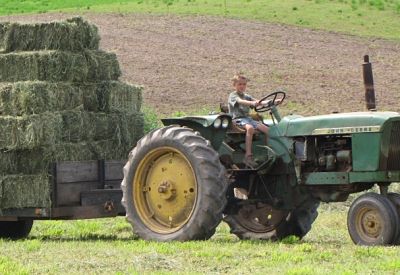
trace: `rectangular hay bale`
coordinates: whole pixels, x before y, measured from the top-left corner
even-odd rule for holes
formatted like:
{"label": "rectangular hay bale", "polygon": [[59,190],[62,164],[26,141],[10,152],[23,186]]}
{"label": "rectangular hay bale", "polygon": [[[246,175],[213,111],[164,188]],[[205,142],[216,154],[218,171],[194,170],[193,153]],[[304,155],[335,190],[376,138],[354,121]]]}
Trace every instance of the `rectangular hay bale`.
{"label": "rectangular hay bale", "polygon": [[8,151],[0,150],[0,175],[17,174],[34,174],[47,172],[51,164],[51,163],[61,161],[79,161],[105,159],[110,160],[125,160],[128,158],[128,154],[136,144],[122,143],[117,140],[102,140],[98,141],[73,143],[60,143],[51,147],[43,147],[33,150],[18,150]]}
{"label": "rectangular hay bale", "polygon": [[105,81],[93,83],[78,83],[56,82],[30,81],[25,82],[5,83],[0,83],[0,115],[7,115],[16,116],[38,114],[46,112],[50,112],[79,109],[96,112],[105,112],[107,113],[115,111],[130,113],[135,113],[140,111],[142,100],[142,88],[138,86],[132,85],[117,81]]}
{"label": "rectangular hay bale", "polygon": [[82,142],[80,143],[61,143],[53,146],[43,147],[37,149],[31,150],[0,151],[0,161],[1,165],[0,170],[0,174],[4,175],[11,174],[32,174],[48,172],[51,163],[59,161],[71,161],[96,160],[96,154],[91,149],[87,142]]}
{"label": "rectangular hay bale", "polygon": [[115,112],[120,112],[131,113],[140,112],[143,99],[142,96],[142,87],[140,86],[125,83],[114,81],[105,81],[98,84],[95,88],[98,99],[99,109],[92,111]]}
{"label": "rectangular hay bale", "polygon": [[98,49],[100,38],[97,27],[91,24],[79,17],[74,18],[63,21],[44,23],[23,24],[17,23],[0,23],[0,52],[45,50],[81,51],[85,49]]}
{"label": "rectangular hay bale", "polygon": [[62,51],[49,51],[27,52],[10,53],[6,54],[0,54],[0,82],[34,81],[38,80],[43,81],[58,82],[62,81],[73,82],[91,82],[113,80],[117,80],[121,74],[116,54],[99,51],[87,50],[77,53]]}
{"label": "rectangular hay bale", "polygon": [[10,150],[19,149],[33,149],[41,146],[54,144],[59,138],[62,125],[62,119],[61,115],[53,113],[46,113],[43,115],[36,115],[15,117],[11,116],[0,116],[0,149],[6,149]]}
{"label": "rectangular hay bale", "polygon": [[0,23],[0,52],[4,50],[6,46],[5,45],[5,41],[4,37],[7,31],[10,24],[10,23],[6,22],[8,23]]}
{"label": "rectangular hay bale", "polygon": [[62,112],[63,123],[63,127],[61,130],[62,135],[60,139],[65,142],[94,141],[112,139],[118,140],[122,143],[132,143],[135,138],[143,132],[142,120],[143,116],[139,113],[130,114],[118,112],[108,113],[101,113],[71,111],[67,112]]}
{"label": "rectangular hay bale", "polygon": [[0,176],[1,195],[0,200],[0,209],[35,207],[51,207],[51,185],[49,175],[45,173],[44,174],[28,175],[8,175]]}
{"label": "rectangular hay bale", "polygon": [[113,139],[117,140],[121,143],[132,144],[136,138],[143,134],[143,115],[139,113],[130,114],[118,112],[106,114],[107,113],[99,113],[79,111],[65,111],[51,113],[49,112],[36,115],[14,117],[12,116],[0,116],[0,149],[11,150],[33,149],[45,146],[53,146],[58,143],[67,142],[93,141]]}

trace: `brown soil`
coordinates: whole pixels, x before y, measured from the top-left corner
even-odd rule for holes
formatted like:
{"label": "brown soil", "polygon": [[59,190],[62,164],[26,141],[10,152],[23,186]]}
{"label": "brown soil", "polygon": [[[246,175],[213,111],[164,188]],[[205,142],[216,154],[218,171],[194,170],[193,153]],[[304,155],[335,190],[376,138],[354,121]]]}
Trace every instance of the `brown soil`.
{"label": "brown soil", "polygon": [[[226,100],[228,93],[232,90],[230,79],[235,72],[242,70],[251,80],[247,91],[256,97],[260,97],[269,93],[279,87],[285,88],[288,94],[288,99],[282,108],[301,114],[320,114],[335,111],[359,111],[365,109],[361,66],[363,54],[369,54],[373,63],[379,110],[400,110],[400,43],[376,39],[368,39],[334,33],[266,23],[210,17],[155,16],[151,15],[86,14],[83,16],[99,26],[102,38],[101,48],[117,53],[123,72],[123,80],[143,85],[145,89],[144,96],[145,105],[152,107],[155,111],[164,115],[182,111],[187,112],[217,109],[218,103]],[[0,21],[44,21],[71,17],[71,14],[43,14],[24,16],[0,17]]]}

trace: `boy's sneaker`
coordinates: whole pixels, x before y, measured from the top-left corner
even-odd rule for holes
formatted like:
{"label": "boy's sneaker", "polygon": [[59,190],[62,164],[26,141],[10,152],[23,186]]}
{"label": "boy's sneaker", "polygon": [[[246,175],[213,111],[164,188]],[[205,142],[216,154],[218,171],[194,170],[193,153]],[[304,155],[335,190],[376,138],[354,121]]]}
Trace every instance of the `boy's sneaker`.
{"label": "boy's sneaker", "polygon": [[234,188],[234,197],[241,200],[247,200],[248,198],[248,191],[243,188]]}

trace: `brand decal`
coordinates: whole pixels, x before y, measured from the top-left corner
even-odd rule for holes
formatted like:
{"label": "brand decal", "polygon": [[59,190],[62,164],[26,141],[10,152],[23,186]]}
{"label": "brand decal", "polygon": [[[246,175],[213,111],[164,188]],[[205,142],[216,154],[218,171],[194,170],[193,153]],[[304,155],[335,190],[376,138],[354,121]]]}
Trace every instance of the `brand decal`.
{"label": "brand decal", "polygon": [[375,132],[380,132],[381,127],[379,126],[359,126],[357,127],[350,127],[330,128],[321,128],[313,130],[312,134],[315,135],[320,135],[339,134],[349,134],[356,133]]}

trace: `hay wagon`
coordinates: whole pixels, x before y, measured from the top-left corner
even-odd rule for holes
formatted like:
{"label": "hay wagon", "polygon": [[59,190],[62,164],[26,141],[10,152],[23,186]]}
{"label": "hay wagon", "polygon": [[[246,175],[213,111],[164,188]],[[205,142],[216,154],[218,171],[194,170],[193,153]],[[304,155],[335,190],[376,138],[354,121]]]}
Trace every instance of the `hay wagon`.
{"label": "hay wagon", "polygon": [[103,51],[99,46],[100,38],[97,27],[79,17],[63,21],[35,23],[0,22],[0,237],[21,238],[28,235],[34,219],[78,219],[116,216],[124,212],[120,203],[122,196],[119,185],[122,180],[122,167],[131,148],[143,134],[143,115],[141,111],[142,91],[141,87],[120,81],[121,71],[116,54]]}
{"label": "hay wagon", "polygon": [[46,207],[30,207],[3,209],[0,218],[0,237],[7,237],[15,239],[27,237],[32,227],[34,220],[44,220],[63,219],[63,220],[96,218],[107,217],[114,217],[120,215],[125,215],[125,210],[121,204],[122,193],[120,186],[123,177],[123,173],[122,169],[125,162],[121,161],[111,161],[100,160],[96,161],[67,161],[54,163],[49,166],[49,176],[41,179],[43,184],[49,186],[49,193],[41,199],[51,203]]}

